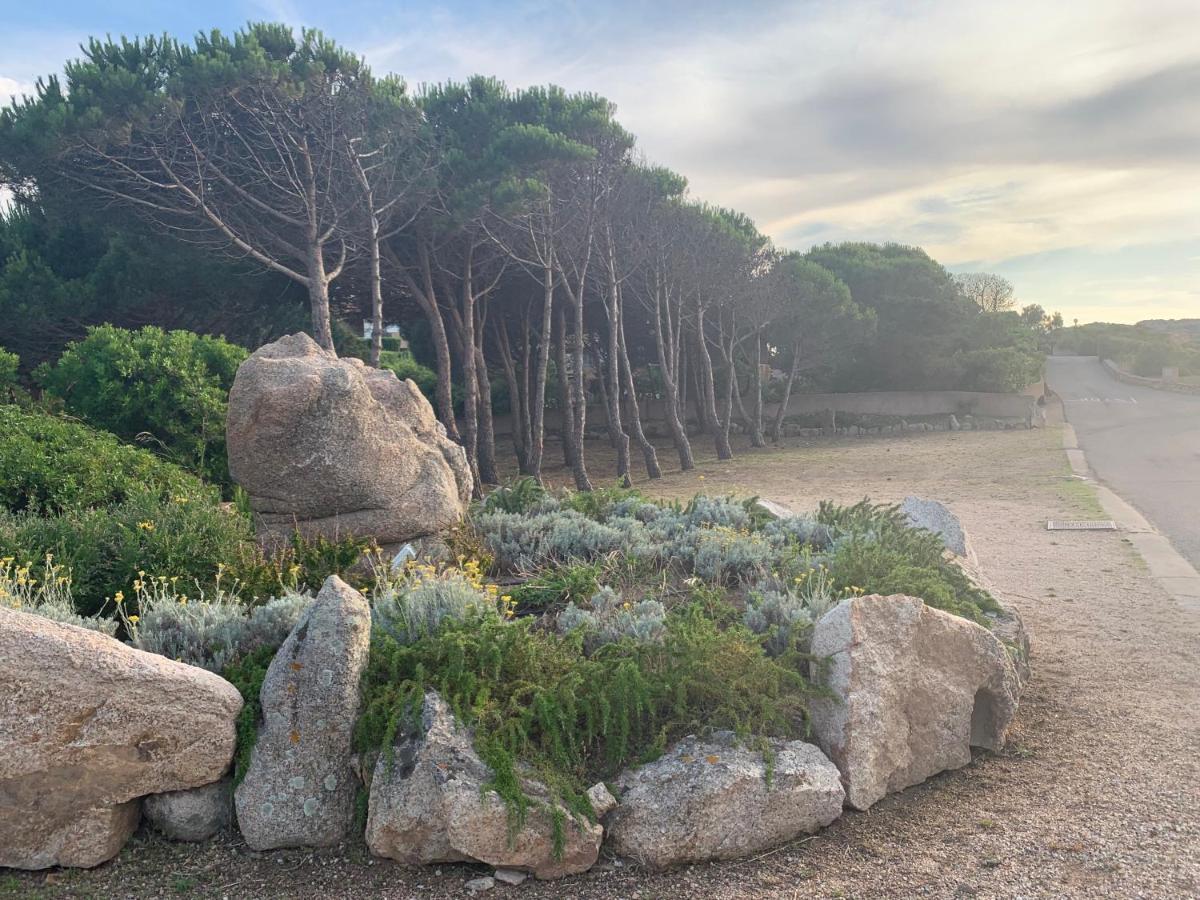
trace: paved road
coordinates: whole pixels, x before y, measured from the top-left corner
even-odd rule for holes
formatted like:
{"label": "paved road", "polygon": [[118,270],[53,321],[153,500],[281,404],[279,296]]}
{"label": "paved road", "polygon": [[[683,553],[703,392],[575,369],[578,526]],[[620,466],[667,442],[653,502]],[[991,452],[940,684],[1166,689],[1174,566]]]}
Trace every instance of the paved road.
{"label": "paved road", "polygon": [[1067,419],[1074,427],[1080,444],[1095,475],[1140,510],[1196,568],[1200,569],[1200,396],[1179,394],[1117,382],[1102,366],[1096,357],[1050,357],[1047,366],[1047,383],[1063,399]]}

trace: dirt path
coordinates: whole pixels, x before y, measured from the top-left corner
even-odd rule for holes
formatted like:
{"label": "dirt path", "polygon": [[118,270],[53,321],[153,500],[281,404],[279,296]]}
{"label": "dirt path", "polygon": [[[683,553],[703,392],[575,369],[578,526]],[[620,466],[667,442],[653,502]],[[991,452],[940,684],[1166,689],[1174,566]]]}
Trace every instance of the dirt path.
{"label": "dirt path", "polygon": [[[947,501],[966,525],[992,588],[1021,611],[1033,639],[1033,673],[1008,750],[884,800],[867,813],[850,813],[815,837],[747,861],[699,866],[655,877],[614,868],[564,882],[495,889],[488,897],[684,898],[819,897],[1200,897],[1200,616],[1157,594],[1127,542],[1115,533],[1048,533],[1045,518],[1093,514],[1098,510],[1087,488],[1070,479],[1056,429],[1035,432],[955,433],[790,443],[782,450],[745,452],[729,464],[703,458],[696,472],[667,474],[653,493],[684,498],[699,491],[760,494],[802,510],[823,498],[897,500],[910,493]],[[288,853],[257,857],[233,840],[198,847],[171,845],[140,833],[117,860],[95,871],[0,876],[0,896],[464,897],[463,882],[479,872],[455,866],[421,870],[366,860],[361,847],[334,854]]]}

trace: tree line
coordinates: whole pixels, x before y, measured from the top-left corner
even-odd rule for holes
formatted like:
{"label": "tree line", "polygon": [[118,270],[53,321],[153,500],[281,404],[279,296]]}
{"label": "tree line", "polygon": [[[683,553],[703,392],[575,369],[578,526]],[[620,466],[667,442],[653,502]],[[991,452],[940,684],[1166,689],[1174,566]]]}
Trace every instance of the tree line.
{"label": "tree line", "polygon": [[[515,90],[487,76],[427,86],[413,94],[397,76],[376,77],[360,58],[314,31],[258,23],[229,36],[214,31],[184,43],[169,37],[89,41],[79,58],[0,114],[0,180],[18,201],[0,227],[0,316],[46,304],[66,311],[76,291],[92,305],[58,321],[67,333],[110,312],[122,291],[146,296],[130,314],[139,325],[179,314],[180,299],[201,330],[244,327],[257,336],[296,318],[279,299],[304,295],[312,335],[332,352],[340,313],[365,310],[373,324],[368,360],[381,363],[385,321],[400,319],[421,338],[437,376],[432,402],[448,433],[465,446],[478,482],[498,482],[494,397],[504,393],[518,470],[539,479],[546,464],[547,409],[558,412],[563,457],[579,490],[592,487],[585,454],[589,409],[598,400],[621,478],[628,484],[637,454],[650,478],[660,474],[656,445],[647,437],[645,400],[652,397],[683,469],[691,469],[697,429],[723,459],[732,456],[731,431],[745,431],[754,447],[779,438],[793,391],[812,387],[1013,389],[1038,376],[1038,338],[1055,325],[1038,307],[1011,313],[1012,289],[989,278],[955,278],[918,248],[867,244],[824,245],[803,254],[775,247],[745,215],[693,199],[683,176],[644,161],[606,98],[547,86]],[[99,243],[78,283],[101,279],[93,294],[63,286],[79,254],[70,239]],[[198,273],[220,289],[196,291]],[[180,266],[163,289],[155,279]],[[209,249],[237,261],[215,263]]]}

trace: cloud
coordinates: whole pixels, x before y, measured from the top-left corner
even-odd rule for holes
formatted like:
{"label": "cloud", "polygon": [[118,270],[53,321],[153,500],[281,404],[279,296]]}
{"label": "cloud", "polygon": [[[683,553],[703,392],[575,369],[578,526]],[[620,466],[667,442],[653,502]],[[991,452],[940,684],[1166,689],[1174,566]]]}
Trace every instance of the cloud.
{"label": "cloud", "polygon": [[21,81],[0,75],[0,103],[7,105],[11,100],[19,98],[25,95],[31,95],[34,90],[34,83]]}
{"label": "cloud", "polygon": [[[497,7],[466,0],[417,5],[351,0],[338,8],[308,0],[244,0],[233,22],[265,15],[319,27],[366,56],[376,71],[396,71],[413,83],[491,73],[516,86],[548,82],[607,95],[649,159],[686,174],[696,196],[748,212],[779,243],[800,248],[824,240],[861,239],[917,242],[951,265],[1009,267],[1047,307],[1077,303],[1092,309],[1194,303],[1196,275],[1155,252],[1126,253],[1128,245],[1196,254],[1200,240],[1200,7],[1192,0],[770,0],[760,2],[517,0]],[[65,30],[7,35],[3,76],[26,85],[73,54],[82,35]],[[130,34],[169,27],[141,12],[138,24],[114,23]],[[1098,262],[1112,257],[1123,267],[1098,280],[1089,276]],[[178,12],[172,29],[190,34]],[[81,11],[72,24],[91,30]],[[189,24],[208,14],[189,10]]]}

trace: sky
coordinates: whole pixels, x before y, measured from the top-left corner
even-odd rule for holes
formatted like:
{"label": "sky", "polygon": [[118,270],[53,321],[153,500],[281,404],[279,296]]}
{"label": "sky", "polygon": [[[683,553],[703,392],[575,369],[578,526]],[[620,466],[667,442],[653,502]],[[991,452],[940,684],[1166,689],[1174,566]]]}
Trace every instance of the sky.
{"label": "sky", "polygon": [[414,85],[489,73],[517,87],[546,82],[602,94],[616,104],[620,122],[638,136],[639,153],[688,177],[692,196],[746,212],[782,247],[801,250],[823,241],[862,240],[916,243],[954,271],[993,271],[1011,279],[1021,303],[1036,303],[1081,322],[1200,316],[1200,0],[751,0],[742,3],[665,0],[523,0],[437,3],[400,0],[215,0],[202,4],[141,0],[58,0],[52,3],[0,0],[0,98],[30,90],[37,77],[58,71],[89,35],[169,33],[182,37],[215,27],[228,31],[254,19],[317,27],[365,57],[376,72],[398,72]]}

